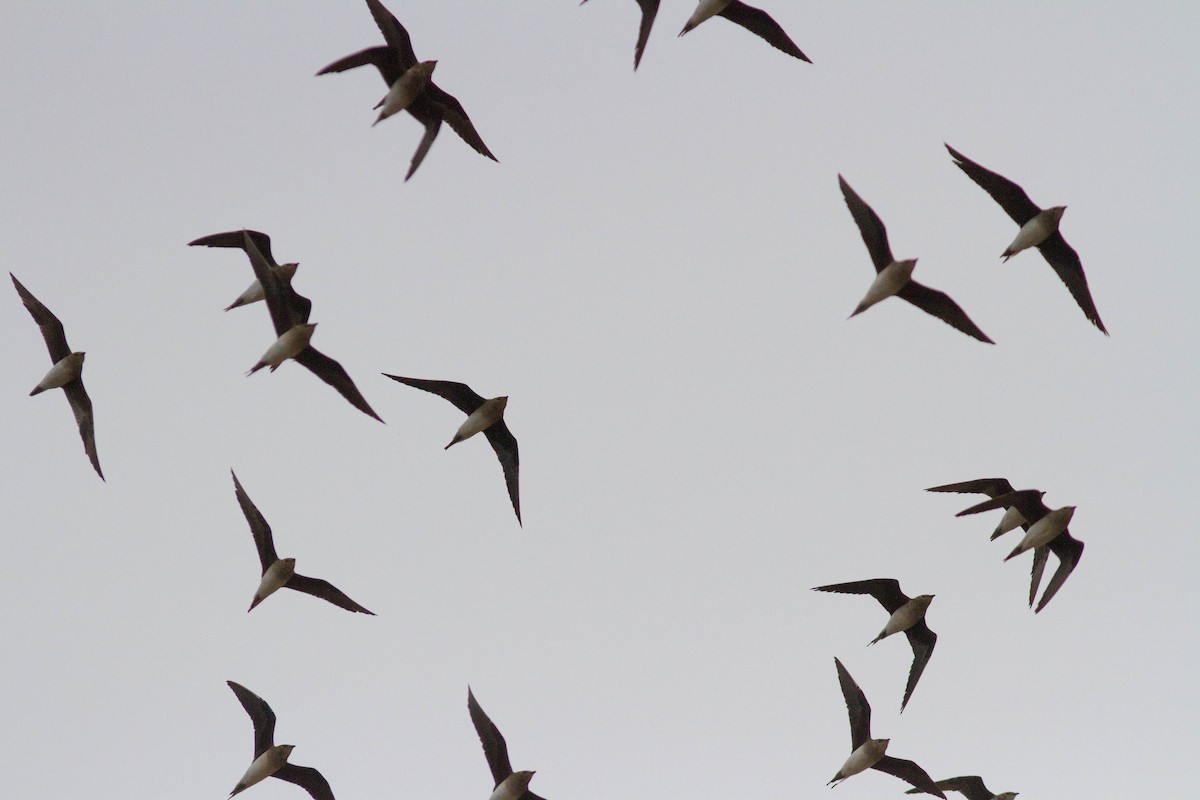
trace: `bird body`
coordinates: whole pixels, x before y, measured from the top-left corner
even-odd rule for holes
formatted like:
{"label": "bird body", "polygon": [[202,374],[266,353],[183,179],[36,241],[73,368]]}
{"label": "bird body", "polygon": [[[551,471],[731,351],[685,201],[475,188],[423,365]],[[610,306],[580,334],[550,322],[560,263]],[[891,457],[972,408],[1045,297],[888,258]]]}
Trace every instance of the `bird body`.
{"label": "bird body", "polygon": [[892,613],[883,629],[876,638],[868,644],[873,645],[882,639],[897,633],[906,631],[924,619],[927,610],[935,595],[924,594],[913,598]]}
{"label": "bird body", "polygon": [[864,297],[850,316],[853,317],[885,299],[898,293],[910,280],[918,259],[910,259],[899,261],[893,261],[877,274]]}
{"label": "bird body", "polygon": [[407,108],[426,87],[437,63],[436,59],[417,63],[405,71],[401,77],[393,83],[387,94],[374,108],[381,108],[380,113],[373,126],[377,124],[384,119]]}
{"label": "bird body", "polygon": [[269,366],[272,373],[286,360],[295,357],[308,346],[311,339],[317,323],[300,323],[293,326],[278,337],[254,366],[246,374],[250,375],[265,367]]}
{"label": "bird body", "polygon": [[679,35],[682,36],[710,18],[718,14],[731,4],[731,0],[700,0],[699,4],[687,21]]}
{"label": "bird body", "polygon": [[292,745],[277,745],[269,748],[260,755],[256,757],[230,794],[231,797],[274,774],[287,763],[287,759],[295,747]]}
{"label": "bird body", "polygon": [[885,754],[890,739],[869,739],[853,751],[833,778],[827,785],[832,785],[853,775],[862,772],[876,764]]}
{"label": "bird body", "polygon": [[519,771],[511,774],[498,784],[490,796],[488,800],[518,800],[524,795],[535,771]]}
{"label": "bird body", "polygon": [[1005,262],[1010,258],[1023,250],[1039,245],[1058,230],[1059,223],[1066,206],[1056,206],[1041,211],[1022,225],[1012,243],[1006,248],[1001,257]]}
{"label": "bird body", "polygon": [[[223,310],[228,311],[235,308],[265,300],[265,293],[260,282],[256,280],[228,306]],[[287,263],[276,266],[276,270],[282,279],[289,282],[293,278],[298,267],[298,263]]]}
{"label": "bird body", "polygon": [[1021,527],[1026,520],[1021,511],[1014,506],[1006,509],[1004,515],[989,539],[993,540],[1006,533]]}
{"label": "bird body", "polygon": [[459,427],[451,441],[444,449],[448,449],[453,445],[485,430],[502,419],[508,398],[504,396],[486,400],[483,404],[473,411]]}
{"label": "bird body", "polygon": [[255,593],[248,611],[252,610],[266,598],[284,586],[294,574],[296,559],[291,557],[277,559],[263,574],[259,585]]}
{"label": "bird body", "polygon": [[85,357],[85,352],[72,352],[56,362],[29,394],[30,397],[50,389],[61,388],[72,381],[80,377]]}
{"label": "bird body", "polygon": [[1047,545],[1066,530],[1075,510],[1075,506],[1065,506],[1054,510],[1039,519],[1029,527],[1020,543],[1005,559],[1006,561],[1028,550]]}

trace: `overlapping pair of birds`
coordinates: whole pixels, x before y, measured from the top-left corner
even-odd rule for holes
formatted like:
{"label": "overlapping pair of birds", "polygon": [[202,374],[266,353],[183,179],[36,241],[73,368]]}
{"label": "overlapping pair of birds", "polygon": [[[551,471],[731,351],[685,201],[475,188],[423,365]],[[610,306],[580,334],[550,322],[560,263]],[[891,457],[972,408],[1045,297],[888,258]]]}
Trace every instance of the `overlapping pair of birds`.
{"label": "overlapping pair of birds", "polygon": [[[242,229],[201,237],[188,244],[244,249],[257,279],[226,310],[264,300],[278,338],[247,374],[294,359],[340,392],[356,408],[382,422],[338,362],[312,348],[311,302],[291,288],[297,263],[276,263],[267,234]],[[366,49],[330,64],[317,74],[342,71],[367,64],[375,65],[388,85],[376,123],[405,109],[426,128],[405,178],[410,178],[427,154],[444,120],[479,153],[495,160],[459,102],[431,81],[436,61],[418,62],[406,30],[378,0],[365,0],[387,44]],[[1050,551],[1060,562],[1035,611],[1040,612],[1059,590],[1080,559],[1084,545],[1067,531],[1075,507],[1048,509],[1039,490],[1014,490],[1007,480],[995,478],[931,487],[933,492],[985,493],[990,499],[962,511],[959,516],[1004,508],[1006,513],[991,538],[1022,526],[1026,535],[1006,559],[1034,550],[1029,605],[1034,602]],[[1079,257],[1057,230],[1065,207],[1038,208],[1019,186],[972,161],[946,145],[956,164],[992,196],[1021,227],[1002,259],[1036,246],[1062,279],[1089,320],[1107,334],[1092,301]],[[839,185],[878,273],[853,316],[895,294],[978,340],[993,343],[948,296],[911,280],[916,260],[895,260],[882,221],[839,175]],[[943,790],[959,791],[972,800],[1010,800],[1016,793],[992,794],[976,775],[934,782],[918,764],[886,755],[889,740],[870,738],[870,704],[841,662],[834,659],[850,718],[853,751],[830,784],[872,767],[901,778],[914,786],[909,793],[924,792],[944,797]],[[103,480],[95,443],[92,407],[81,377],[85,353],[70,351],[61,322],[10,273],[18,294],[40,328],[54,364],[30,395],[62,387],[74,413],[87,456]],[[508,397],[485,399],[462,383],[384,375],[445,398],[468,416],[446,448],[483,431],[501,462],[514,511],[520,522],[517,442],[502,420]],[[872,643],[904,631],[915,653],[900,710],[906,706],[938,639],[923,620],[933,595],[906,596],[895,579],[876,579],[816,587],[818,591],[872,595],[892,615]],[[254,722],[255,758],[230,796],[270,776],[300,785],[318,800],[334,799],[328,783],[317,770],[288,763],[293,745],[273,745],[274,715],[264,700],[231,680],[228,684]],[[252,531],[262,568],[262,578],[249,609],[283,586],[316,596],[350,611],[373,614],[328,582],[295,573],[295,559],[277,557],[270,528],[234,474],[235,495]],[[504,740],[468,690],[468,708],[496,783],[490,800],[542,800],[527,789],[533,771],[512,772]],[[795,58],[810,61],[767,13],[734,0],[701,0],[680,36],[717,14],[745,27]],[[659,0],[638,0],[643,15],[635,52],[635,70],[639,64],[658,8]]]}

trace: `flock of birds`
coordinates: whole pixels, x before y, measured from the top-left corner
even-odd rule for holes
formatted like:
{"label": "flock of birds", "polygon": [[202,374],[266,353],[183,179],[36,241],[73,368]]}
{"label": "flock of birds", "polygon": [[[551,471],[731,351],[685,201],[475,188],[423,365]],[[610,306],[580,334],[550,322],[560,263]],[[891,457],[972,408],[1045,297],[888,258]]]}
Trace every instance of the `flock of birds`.
{"label": "flock of birds", "polygon": [[[256,279],[225,311],[262,301],[267,306],[277,338],[246,374],[276,369],[289,359],[304,366],[364,413],[382,422],[340,364],[311,345],[317,323],[309,323],[312,302],[291,287],[297,263],[276,263],[269,236],[256,230],[236,230],[199,237],[189,245],[243,249]],[[388,86],[376,123],[405,110],[426,128],[404,180],[416,172],[445,121],[480,154],[495,160],[459,102],[431,81],[437,61],[417,61],[407,30],[378,0],[365,0],[386,42],[335,61],[317,74],[337,72],[368,64],[377,67]],[[989,498],[958,513],[962,516],[1003,509],[1005,513],[991,539],[1021,527],[1026,534],[1004,561],[1033,550],[1029,604],[1033,608],[1050,552],[1060,562],[1034,612],[1041,612],[1060,589],[1080,560],[1084,545],[1067,531],[1075,507],[1047,508],[1042,490],[1017,490],[1004,478],[988,478],[930,487],[929,492],[978,493]],[[1093,302],[1079,257],[1058,231],[1065,206],[1040,208],[1013,182],[985,168],[946,145],[956,165],[995,200],[1020,227],[1001,257],[1005,260],[1035,246],[1056,271],[1086,316],[1101,331],[1108,334]],[[878,273],[851,318],[894,294],[979,341],[993,343],[949,296],[911,280],[917,259],[897,260],[892,254],[883,222],[840,175],[839,186]],[[992,793],[977,775],[935,781],[917,763],[887,755],[889,740],[870,737],[870,707],[864,694],[840,660],[834,662],[849,715],[852,752],[830,782],[831,786],[869,768],[889,773],[913,785],[909,792],[945,797],[944,791],[958,791],[971,800],[1011,800],[1016,792]],[[500,461],[514,512],[520,524],[517,441],[503,420],[508,397],[483,398],[464,383],[386,375],[395,381],[443,397],[467,416],[446,448],[483,432]],[[10,272],[15,289],[41,331],[54,365],[29,394],[62,388],[73,411],[86,454],[101,480],[92,405],[81,378],[85,354],[69,348],[62,323]],[[872,596],[891,615],[871,644],[903,632],[915,653],[900,707],[905,710],[934,649],[938,637],[924,621],[934,595],[907,596],[896,579],[880,578],[813,587],[815,591]],[[288,762],[294,745],[274,744],[275,715],[263,699],[236,682],[227,683],[252,720],[254,731],[254,759],[230,794],[235,795],[270,776],[299,785],[319,800],[334,799],[327,780],[315,769]],[[281,587],[307,593],[354,613],[374,614],[327,581],[297,574],[295,558],[279,558],[269,525],[233,473],[235,496],[250,528],[263,570],[248,610],[252,610]],[[504,739],[468,688],[468,709],[496,784],[489,800],[542,800],[528,789],[533,771],[512,771]],[[681,31],[681,36],[713,16],[722,16],[750,30],[790,56],[810,61],[768,13],[735,0],[702,0]],[[643,15],[635,50],[635,70],[639,64],[659,6],[658,0],[638,0]]]}

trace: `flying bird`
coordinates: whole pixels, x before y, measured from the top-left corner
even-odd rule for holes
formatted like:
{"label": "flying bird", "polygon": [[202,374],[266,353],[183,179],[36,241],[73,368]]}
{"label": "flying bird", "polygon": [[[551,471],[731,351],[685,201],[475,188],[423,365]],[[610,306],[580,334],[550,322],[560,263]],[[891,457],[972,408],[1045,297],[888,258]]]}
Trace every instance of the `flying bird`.
{"label": "flying bird", "polygon": [[382,108],[373,126],[377,124],[384,119],[397,113],[408,107],[413,101],[426,88],[437,63],[436,59],[418,63],[406,70],[374,108]]}
{"label": "flying bird", "polygon": [[[289,285],[299,265],[295,262],[278,264],[272,255],[270,237],[264,233],[252,230],[237,230],[214,234],[198,238],[188,243],[189,246],[203,246],[244,249],[245,236],[249,236],[254,242],[260,253],[270,266],[278,273],[281,280]],[[261,283],[257,279],[224,310],[228,311],[234,308],[264,300],[265,295]],[[308,304],[297,309],[297,315],[307,320],[311,304],[307,299],[293,292],[292,297],[298,302]]]}
{"label": "flying bird", "polygon": [[929,288],[910,279],[918,259],[898,261],[893,258],[887,237],[886,228],[878,216],[839,174],[839,183],[847,205],[856,223],[876,269],[877,275],[864,298],[850,316],[855,316],[875,304],[895,295],[949,324],[964,333],[986,343],[994,343],[969,318],[957,303],[944,293]]}
{"label": "flying bird", "polygon": [[249,232],[243,232],[243,243],[257,278],[264,290],[265,298],[278,339],[247,374],[251,374],[268,365],[272,372],[286,359],[292,358],[335,389],[353,405],[364,413],[383,423],[361,394],[346,371],[338,362],[316,350],[309,342],[317,324],[307,324],[312,302],[296,293],[289,283],[284,281],[260,252]]}
{"label": "flying bird", "polygon": [[1042,209],[1033,203],[1022,188],[1015,183],[977,164],[946,144],[947,149],[958,167],[994,199],[1020,227],[1018,234],[1001,256],[1005,261],[1025,249],[1036,246],[1064,283],[1088,319],[1103,333],[1108,334],[1093,301],[1079,256],[1065,240],[1058,228],[1065,206]]}
{"label": "flying bird", "polygon": [[[414,97],[405,109],[425,127],[425,134],[418,146],[404,180],[409,180],[423,161],[439,131],[443,121],[447,123],[464,141],[479,153],[493,160],[498,161],[482,140],[459,101],[429,80],[422,91]],[[317,75],[344,71],[369,64],[377,68],[391,91],[397,82],[413,67],[419,63],[413,50],[408,32],[390,12],[377,0],[366,0],[369,10],[387,42],[386,46],[368,48],[340,59],[321,69]]]}
{"label": "flying bird", "polygon": [[800,60],[811,63],[810,59],[802,52],[781,27],[767,12],[736,0],[701,0],[679,35],[681,37],[705,21],[714,16],[722,16],[757,35],[779,50]]}
{"label": "flying bird", "polygon": [[86,454],[98,475],[104,480],[98,458],[95,440],[93,407],[83,383],[81,375],[85,356],[85,352],[73,352],[67,342],[63,326],[59,319],[29,292],[10,271],[10,277],[23,303],[39,327],[54,365],[29,394],[33,396],[50,389],[62,388],[74,414]]}
{"label": "flying bird", "polygon": [[[962,794],[969,800],[1013,800],[1020,793],[1014,792],[1006,792],[994,794],[986,787],[979,776],[961,776],[935,782],[936,786],[943,790],[956,791]],[[905,793],[910,794],[920,793],[919,789],[910,789]]]}
{"label": "flying bird", "polygon": [[945,798],[944,794],[925,771],[913,761],[899,759],[886,755],[890,739],[871,739],[870,722],[871,709],[863,692],[839,660],[835,658],[839,681],[848,711],[852,740],[852,753],[828,784],[833,785],[857,773],[873,768],[902,779],[922,792]]}
{"label": "flying bird", "polygon": [[[1007,479],[999,478],[984,478],[932,487],[925,490],[931,492],[976,493],[986,494],[990,499],[1015,491]],[[1004,534],[1019,527],[1025,520],[1018,509],[1014,506],[1009,506],[990,538],[994,540]]]}
{"label": "flying bird", "polygon": [[471,720],[480,739],[489,768],[496,785],[488,800],[543,800],[527,788],[535,772],[531,771],[513,772],[507,750],[505,739],[480,706],[468,686],[468,707]]}
{"label": "flying bird", "polygon": [[1074,512],[1074,506],[1067,506],[1052,511],[1041,501],[1045,493],[1039,490],[1022,490],[1001,495],[961,511],[955,516],[964,516],[1000,508],[1015,506],[1025,519],[1021,526],[1026,533],[1021,543],[1005,560],[1009,559],[1028,549],[1034,549],[1035,554],[1032,571],[1029,604],[1032,607],[1049,552],[1054,552],[1060,563],[1034,611],[1039,613],[1055,595],[1077,565],[1084,549],[1084,543],[1072,537],[1066,528]]}
{"label": "flying bird", "polygon": [[349,611],[375,615],[371,611],[360,605],[325,580],[306,577],[295,572],[296,558],[279,558],[275,550],[271,528],[244,490],[235,473],[231,469],[237,500],[250,527],[262,567],[262,577],[248,610],[251,611],[267,597],[279,589],[285,587],[320,598]]}
{"label": "flying bird", "polygon": [[446,449],[482,431],[495,451],[502,466],[510,498],[519,523],[521,524],[518,477],[519,458],[517,441],[503,420],[508,396],[486,399],[476,393],[464,383],[403,377],[384,373],[386,377],[405,384],[437,395],[447,400],[468,416],[456,432]]}
{"label": "flying bird", "polygon": [[904,632],[910,643],[914,656],[901,706],[901,713],[907,704],[916,685],[930,658],[937,640],[936,634],[930,630],[925,621],[926,612],[934,596],[926,594],[910,598],[901,591],[898,580],[892,579],[873,579],[814,587],[814,591],[856,594],[868,594],[875,598],[891,615],[880,634],[868,644],[873,644],[895,633]]}
{"label": "flying bird", "polygon": [[[637,42],[635,48],[635,59],[634,66],[635,72],[639,65],[659,7],[660,0],[636,0],[641,10],[641,20]],[[581,5],[588,0],[581,0]]]}
{"label": "flying bird", "polygon": [[301,786],[316,800],[335,800],[327,780],[315,768],[298,766],[287,761],[295,745],[273,745],[276,716],[264,700],[236,682],[226,681],[250,717],[254,728],[254,760],[232,791],[230,797],[271,776]]}

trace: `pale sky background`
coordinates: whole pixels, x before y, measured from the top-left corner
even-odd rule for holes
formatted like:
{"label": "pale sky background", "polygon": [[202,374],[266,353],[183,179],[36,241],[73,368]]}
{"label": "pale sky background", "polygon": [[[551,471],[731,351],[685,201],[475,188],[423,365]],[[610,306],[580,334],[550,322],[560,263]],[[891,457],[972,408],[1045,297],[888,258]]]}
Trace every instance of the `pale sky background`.
{"label": "pale sky background", "polygon": [[[91,471],[62,393],[25,396],[51,365],[38,330],[11,287],[0,307],[3,360],[0,609],[0,796],[18,798],[224,798],[252,759],[251,723],[224,681],[234,679],[269,701],[296,763],[319,768],[339,798],[485,799],[493,787],[465,707],[468,682],[547,800],[899,798],[906,785],[875,770],[824,788],[849,753],[849,728],[832,658],[840,657],[873,703],[873,733],[939,778],[972,773],[1027,800],[1184,796],[1200,733],[1196,312],[1200,7],[1193,3],[763,2],[815,64],[794,61],[722,18],[676,38],[694,3],[664,0],[639,72],[631,70],[639,13],[634,1],[393,0],[389,5],[501,162],[481,158],[446,127],[412,181],[401,180],[423,130],[407,113],[370,127],[385,86],[373,69],[314,78],[324,64],[383,40],[361,0],[88,3],[17,0],[0,8],[3,265],[63,321],[72,349],[83,350],[105,484]],[[264,305],[221,311],[253,278],[243,253],[185,246],[192,238],[245,226],[269,233],[278,260],[301,262],[294,286],[314,302],[315,345],[344,365],[387,426],[365,417],[299,365],[243,376],[275,338]],[[1020,535],[987,541],[1000,513],[955,519],[977,497],[925,494],[926,486],[996,475],[1078,508],[1070,530],[1088,545],[1077,571],[1041,615],[1026,607],[1030,556],[1001,563]],[[951,162],[942,142],[1021,184],[1038,205],[1068,204],[1061,230],[1080,254],[1109,338],[1095,330],[1036,251],[999,263],[1017,226]],[[987,347],[894,298],[847,322],[874,272],[836,183],[839,171],[885,221],[896,257],[919,257],[916,279],[950,294],[997,344]],[[509,395],[506,420],[520,442],[524,529],[516,525],[495,455],[482,436],[442,452],[463,416],[449,404],[379,373],[465,381],[484,396]],[[866,648],[887,617],[873,599],[811,593],[812,585],[893,576],[909,594],[936,593],[928,618],[939,644],[905,714],[897,713],[912,653],[902,636]],[[232,467],[274,530],[278,551],[379,614],[372,619],[284,590],[247,616],[260,568],[229,477]],[[303,789],[273,779],[248,789],[247,800],[302,800]]]}

